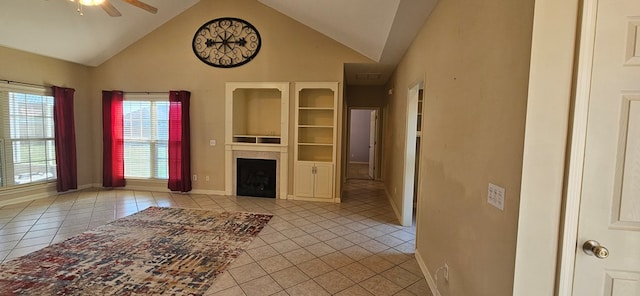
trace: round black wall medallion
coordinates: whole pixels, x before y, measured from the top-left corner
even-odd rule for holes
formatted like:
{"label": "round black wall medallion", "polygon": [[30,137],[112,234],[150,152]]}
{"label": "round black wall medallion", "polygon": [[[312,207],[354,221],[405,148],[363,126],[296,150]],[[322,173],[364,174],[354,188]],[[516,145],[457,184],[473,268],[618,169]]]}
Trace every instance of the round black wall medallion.
{"label": "round black wall medallion", "polygon": [[240,66],[245,64],[252,60],[258,53],[261,47],[261,38],[256,28],[246,21],[236,18],[225,17],[212,20],[204,24],[197,30],[193,39],[192,46],[194,53],[200,60],[209,65],[222,68],[230,68]]}

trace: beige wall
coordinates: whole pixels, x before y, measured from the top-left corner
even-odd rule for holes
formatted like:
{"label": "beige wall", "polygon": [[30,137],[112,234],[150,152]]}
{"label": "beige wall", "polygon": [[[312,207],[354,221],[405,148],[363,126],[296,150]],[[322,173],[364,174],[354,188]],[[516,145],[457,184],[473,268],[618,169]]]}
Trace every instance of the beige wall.
{"label": "beige wall", "polygon": [[[93,161],[94,155],[92,139],[92,131],[91,100],[89,89],[90,82],[89,78],[90,68],[80,65],[38,55],[31,54],[16,50],[0,47],[0,79],[48,86],[53,85],[74,88],[76,91],[74,97],[77,151],[78,175],[78,186],[90,186],[93,181],[91,177],[93,168]],[[42,192],[49,186],[31,186],[32,190],[15,194],[10,190],[3,190],[0,194],[2,201],[31,194]]]}
{"label": "beige wall", "polygon": [[387,102],[387,91],[386,87],[382,86],[347,86],[345,93],[345,99],[348,107],[383,107]]}
{"label": "beige wall", "polygon": [[[188,90],[192,92],[191,102],[192,173],[201,176],[210,176],[210,182],[201,177],[193,184],[194,190],[224,191],[224,163],[225,81],[260,81],[283,82],[310,81],[336,81],[343,83],[343,63],[373,62],[364,56],[254,0],[203,0],[196,5],[154,31],[98,67],[93,68],[0,47],[0,79],[38,84],[66,86],[76,88],[76,126],[78,150],[79,186],[101,185],[102,176],[101,91],[116,89],[132,92],[163,92],[171,90]],[[253,61],[238,68],[222,69],[209,66],[198,60],[192,51],[191,42],[196,30],[207,21],[222,17],[237,17],[252,23],[260,32],[262,39],[262,49]],[[129,182],[145,187],[166,189],[166,182]],[[293,139],[294,95],[291,91],[289,137]],[[289,169],[293,173],[293,140],[290,140]],[[289,193],[293,187],[293,174],[290,174]],[[208,146],[211,139],[217,140],[217,147]],[[339,159],[337,171],[341,170]],[[339,99],[342,107],[342,92]],[[343,145],[340,138],[337,146]],[[4,191],[3,198],[9,195]]]}
{"label": "beige wall", "polygon": [[[203,0],[95,69],[91,94],[93,105],[93,124],[100,126],[100,91],[104,89],[118,89],[126,91],[164,91],[182,89],[192,91],[191,102],[192,174],[211,177],[209,183],[202,177],[192,184],[195,190],[224,191],[224,163],[225,81],[240,81],[292,82],[299,81],[343,81],[343,62],[372,62],[364,56],[254,0]],[[258,29],[262,38],[262,48],[254,60],[238,68],[222,69],[209,66],[198,60],[192,51],[191,42],[195,31],[205,22],[220,17],[237,17],[248,21]],[[101,179],[101,133],[96,132],[93,139],[94,146],[93,179],[99,183]],[[293,173],[293,97],[293,83],[290,105],[290,148],[289,170]],[[289,193],[293,187],[293,174],[289,174]],[[216,139],[218,143],[216,147],[209,146],[209,139]]]}
{"label": "beige wall", "polygon": [[[385,183],[397,208],[401,208],[403,156],[393,151],[403,151],[407,89],[425,76],[425,103],[422,139],[420,194],[418,202],[417,250],[431,274],[446,263],[449,265],[449,282],[445,283],[439,273],[438,289],[444,295],[512,295],[522,161],[528,77],[534,1],[489,0],[483,1],[441,0],[403,59],[389,85],[395,91],[389,102],[388,130],[385,141]],[[506,188],[505,210],[501,211],[487,204],[487,187],[490,182]]]}

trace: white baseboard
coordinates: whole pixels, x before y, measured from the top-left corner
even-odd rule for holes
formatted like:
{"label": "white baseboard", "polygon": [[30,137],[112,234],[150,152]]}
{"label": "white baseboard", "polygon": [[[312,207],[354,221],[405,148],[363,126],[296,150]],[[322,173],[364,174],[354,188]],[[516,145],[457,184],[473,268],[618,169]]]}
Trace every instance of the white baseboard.
{"label": "white baseboard", "polygon": [[[9,199],[0,200],[0,207],[11,204],[31,201],[61,194],[64,194],[91,188],[105,189],[101,183],[92,183],[78,186],[78,189],[74,190],[70,190],[62,193],[57,193],[55,183],[48,183],[43,185],[18,188],[8,191],[13,194],[19,194],[24,192],[26,195]],[[116,188],[116,189],[145,191],[160,192],[171,192],[168,188],[159,186],[137,185],[129,185],[122,188]],[[196,189],[184,194],[224,195],[225,195],[225,191],[221,190],[206,190]],[[42,191],[32,194],[27,193],[34,191]]]}
{"label": "white baseboard", "polygon": [[224,190],[210,190],[196,189],[186,193],[187,194],[191,193],[194,194],[215,195],[219,195],[222,196],[226,195]]}
{"label": "white baseboard", "polygon": [[[153,192],[172,192],[167,188],[166,183],[162,183],[160,186],[138,185],[133,185],[131,184],[124,187],[114,188],[116,190],[120,189],[129,190],[148,191]],[[184,194],[192,194],[215,195],[222,195],[222,196],[226,195],[224,190],[210,190],[198,189],[194,189],[191,191]],[[92,187],[97,188],[105,189],[101,183],[94,183]],[[178,193],[177,191],[172,193]]]}
{"label": "white baseboard", "polygon": [[438,289],[437,288],[437,284],[434,279],[431,275],[422,257],[417,249],[416,248],[415,254],[416,260],[425,278],[430,289],[432,294],[435,296],[441,296]]}
{"label": "white baseboard", "polygon": [[301,197],[293,195],[288,195],[288,199],[291,200],[305,201],[316,202],[325,202],[340,203],[340,198],[332,198],[328,199],[324,198],[317,198]]}
{"label": "white baseboard", "polygon": [[14,194],[25,193],[32,191],[43,191],[37,193],[29,194],[15,198],[0,200],[0,207],[6,205],[19,203],[31,201],[61,194],[71,193],[77,191],[93,187],[92,183],[78,186],[78,189],[68,191],[60,193],[56,191],[56,183],[48,183],[44,185],[39,185],[36,187],[30,187],[18,188],[14,190],[8,191]]}
{"label": "white baseboard", "polygon": [[391,205],[394,212],[399,222],[402,224],[402,220],[403,221],[401,213],[397,208],[390,194],[386,185],[385,183],[384,190],[388,200]]}
{"label": "white baseboard", "polygon": [[31,201],[48,197],[53,195],[56,193],[46,192],[43,192],[35,194],[4,200],[0,200],[0,207],[7,205],[14,204]]}

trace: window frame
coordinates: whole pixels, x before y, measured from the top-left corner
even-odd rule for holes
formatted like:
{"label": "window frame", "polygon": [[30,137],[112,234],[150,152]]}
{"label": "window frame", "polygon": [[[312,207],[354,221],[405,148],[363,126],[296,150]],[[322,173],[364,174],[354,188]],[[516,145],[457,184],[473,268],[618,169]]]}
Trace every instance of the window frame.
{"label": "window frame", "polygon": [[[124,148],[125,154],[124,160],[125,168],[124,175],[125,179],[134,180],[147,180],[168,181],[168,135],[166,141],[158,140],[157,125],[157,111],[154,104],[157,102],[166,102],[168,107],[169,107],[169,93],[124,93],[123,100],[123,129],[127,128],[124,122],[126,116],[124,112],[124,107],[127,101],[132,102],[151,102],[150,115],[150,119],[152,123],[150,134],[151,134],[151,139],[147,141],[145,140],[127,140],[124,129],[123,132],[123,146],[126,146],[126,142],[143,143],[149,143],[149,163],[150,177],[129,176],[127,175],[126,152],[126,148]],[[158,157],[157,148],[159,143],[164,143],[167,148],[167,175],[165,179],[158,176]],[[167,123],[169,109],[167,108]],[[168,134],[168,125],[167,127],[167,136]]]}
{"label": "window frame", "polygon": [[[46,132],[43,133],[43,137],[35,138],[19,138],[13,139],[11,133],[11,114],[10,93],[16,93],[24,95],[32,95],[44,97],[49,97],[53,100],[53,91],[49,88],[43,86],[39,86],[16,84],[8,82],[0,82],[0,93],[6,93],[6,101],[0,101],[0,173],[2,179],[0,182],[0,189],[4,189],[31,186],[56,182],[57,177],[55,173],[52,178],[46,178],[42,180],[32,181],[22,184],[17,184],[15,180],[15,169],[13,145],[15,141],[41,141],[45,142],[45,157],[46,167],[49,161],[54,161],[54,169],[56,164],[55,146],[55,123],[52,123],[51,137],[46,137]],[[53,147],[53,156],[49,159],[46,148],[48,141],[52,141]],[[52,104],[50,118],[53,118],[54,109]],[[33,162],[31,156],[29,160],[30,166]],[[0,98],[5,98],[4,94]],[[43,118],[49,117],[45,115]]]}

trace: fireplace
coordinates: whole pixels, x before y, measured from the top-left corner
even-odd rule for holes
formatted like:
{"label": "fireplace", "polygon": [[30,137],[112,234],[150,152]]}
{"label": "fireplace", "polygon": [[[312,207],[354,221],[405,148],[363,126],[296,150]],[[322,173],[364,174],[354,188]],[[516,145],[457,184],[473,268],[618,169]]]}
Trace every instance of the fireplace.
{"label": "fireplace", "polygon": [[259,159],[237,158],[236,169],[236,195],[241,196],[265,197],[276,198],[277,170],[277,162],[273,159]]}

